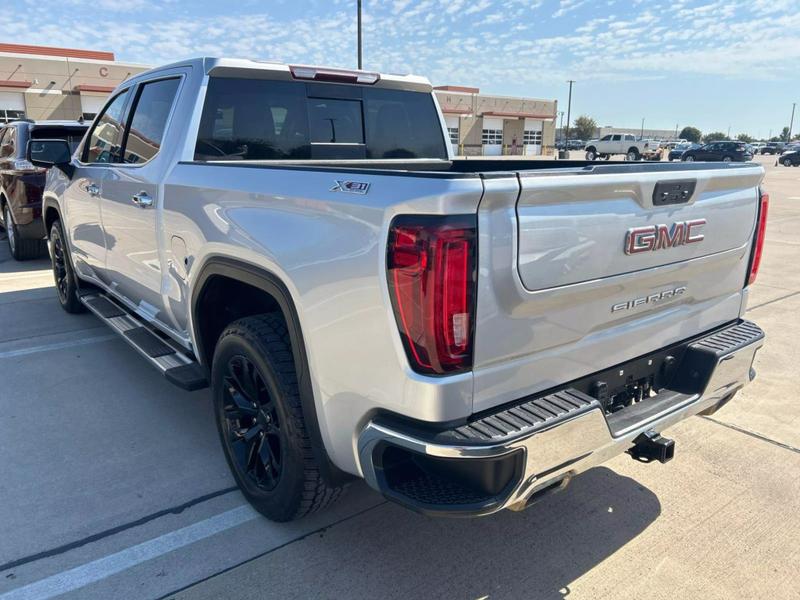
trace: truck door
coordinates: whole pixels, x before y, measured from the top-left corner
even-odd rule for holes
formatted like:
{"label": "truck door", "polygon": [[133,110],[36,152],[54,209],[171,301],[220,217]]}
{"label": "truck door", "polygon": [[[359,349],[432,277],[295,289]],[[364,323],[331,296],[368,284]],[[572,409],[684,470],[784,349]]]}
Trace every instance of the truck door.
{"label": "truck door", "polygon": [[102,186],[108,167],[120,146],[130,92],[129,88],[118,93],[108,102],[88,134],[78,160],[74,162],[76,168],[64,193],[63,209],[74,266],[83,275],[106,282],[103,276],[107,240],[102,228],[100,200]]}
{"label": "truck door", "polygon": [[160,180],[166,166],[166,156],[160,153],[161,145],[182,77],[176,74],[139,83],[134,92],[126,128],[118,158],[110,165],[102,187],[102,223],[108,242],[105,265],[105,272],[110,288],[129,302],[145,318],[164,320],[161,291],[162,275],[164,271],[160,249],[159,228]]}
{"label": "truck door", "polygon": [[611,146],[612,148],[611,154],[622,154],[627,150],[623,148],[624,143],[622,140],[622,135],[616,134],[612,136]]}

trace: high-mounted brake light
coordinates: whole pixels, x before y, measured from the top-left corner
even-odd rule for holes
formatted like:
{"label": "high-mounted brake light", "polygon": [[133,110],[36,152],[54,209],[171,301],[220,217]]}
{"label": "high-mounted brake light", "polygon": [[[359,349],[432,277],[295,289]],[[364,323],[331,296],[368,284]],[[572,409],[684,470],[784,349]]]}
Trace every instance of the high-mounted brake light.
{"label": "high-mounted brake light", "polygon": [[352,83],[372,85],[378,82],[380,78],[379,73],[324,68],[298,65],[291,65],[289,68],[293,78],[311,80],[342,83]]}
{"label": "high-mounted brake light", "polygon": [[476,246],[476,217],[472,215],[460,216],[405,216],[396,218],[390,228],[387,258],[388,280],[393,308],[408,359],[415,371],[428,374],[445,374],[468,370],[472,365],[477,255]]}
{"label": "high-mounted brake light", "polygon": [[751,285],[755,282],[760,266],[765,238],[765,234],[769,203],[769,194],[760,189],[760,200],[755,237],[747,285]]}

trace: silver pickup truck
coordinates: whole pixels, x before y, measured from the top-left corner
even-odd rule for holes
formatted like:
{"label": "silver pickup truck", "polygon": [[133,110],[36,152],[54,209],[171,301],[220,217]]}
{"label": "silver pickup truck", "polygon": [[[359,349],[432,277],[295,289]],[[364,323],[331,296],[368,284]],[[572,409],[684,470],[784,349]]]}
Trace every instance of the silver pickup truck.
{"label": "silver pickup truck", "polygon": [[69,313],[89,308],[173,383],[189,391],[210,387],[223,451],[241,490],[253,505],[272,520],[292,520],[327,504],[354,478],[361,478],[391,500],[428,515],[477,515],[525,507],[581,472],[625,451],[641,462],[670,460],[675,443],[659,434],[690,415],[713,413],[754,377],[753,358],[765,335],[743,317],[763,246],[768,198],[760,189],[764,170],[753,164],[594,163],[544,160],[458,160],[451,157],[444,124],[429,82],[423,78],[239,60],[200,58],[152,70],[127,80],[114,92],[74,154],[60,140],[37,140],[28,147],[31,162],[50,167],[43,206],[58,300]]}

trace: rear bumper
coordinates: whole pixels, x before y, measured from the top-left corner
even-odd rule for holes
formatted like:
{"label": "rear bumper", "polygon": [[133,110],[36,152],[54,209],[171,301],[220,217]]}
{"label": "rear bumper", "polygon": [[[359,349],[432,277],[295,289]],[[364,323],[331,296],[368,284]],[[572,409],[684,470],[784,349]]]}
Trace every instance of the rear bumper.
{"label": "rear bumper", "polygon": [[[655,395],[608,416],[599,400],[568,384],[564,388],[497,408],[456,427],[438,430],[390,417],[378,417],[369,422],[358,437],[358,455],[366,483],[391,500],[428,515],[473,516],[488,514],[507,508],[521,510],[541,493],[564,485],[573,476],[630,449],[639,435],[652,430],[659,432],[697,413],[713,413],[754,377],[752,366],[756,351],[763,345],[764,333],[753,323],[740,321],[677,347],[680,357],[668,387]],[[630,366],[631,371],[664,357],[664,351],[618,366],[619,375]]]}

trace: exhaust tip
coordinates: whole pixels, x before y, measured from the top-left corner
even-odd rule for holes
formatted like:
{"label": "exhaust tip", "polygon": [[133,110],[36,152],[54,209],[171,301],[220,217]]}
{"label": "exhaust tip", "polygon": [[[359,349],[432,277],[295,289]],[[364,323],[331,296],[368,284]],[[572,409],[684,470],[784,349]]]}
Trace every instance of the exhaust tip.
{"label": "exhaust tip", "polygon": [[634,445],[626,452],[635,460],[646,463],[657,461],[663,464],[671,460],[674,456],[675,448],[675,444],[674,440],[663,437],[657,432],[650,430],[638,436],[634,441]]}

